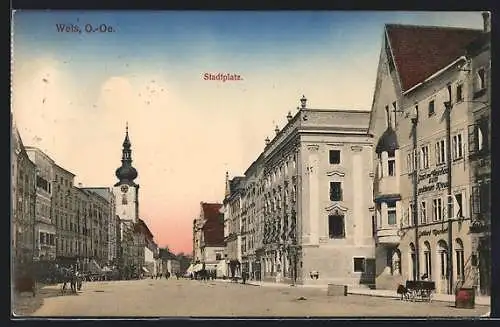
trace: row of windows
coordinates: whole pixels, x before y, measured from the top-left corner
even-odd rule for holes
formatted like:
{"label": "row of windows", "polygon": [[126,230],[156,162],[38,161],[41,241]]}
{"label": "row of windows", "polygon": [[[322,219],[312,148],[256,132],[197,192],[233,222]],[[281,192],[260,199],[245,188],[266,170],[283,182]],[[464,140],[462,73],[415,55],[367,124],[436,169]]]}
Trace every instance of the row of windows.
{"label": "row of windows", "polygon": [[39,235],[39,239],[40,245],[55,245],[55,235],[50,233],[40,232]]}
{"label": "row of windows", "polygon": [[[434,222],[441,221],[446,218],[447,208],[448,204],[446,200],[447,198],[438,197],[433,199],[419,201],[419,218],[420,224],[424,224]],[[465,197],[463,193],[455,193],[451,199],[452,205],[451,204],[452,213],[452,217],[464,217],[464,199]],[[413,210],[415,209],[413,203],[410,203],[405,219],[405,225],[410,226],[414,225],[414,214]]]}
{"label": "row of windows", "polygon": [[[479,68],[475,75],[473,83],[474,83],[473,88],[475,94],[482,91],[486,90],[486,72],[484,68]],[[397,106],[396,102],[392,102],[392,110],[388,104],[385,108],[386,122],[386,128],[390,127],[394,127],[396,124],[396,118]],[[460,82],[456,84],[454,97],[455,103],[459,103],[464,101],[464,84]],[[427,116],[430,117],[436,115],[436,104],[434,98],[428,102],[427,109]],[[451,86],[448,86],[451,95]],[[416,107],[418,113],[418,104]]]}
{"label": "row of windows", "polygon": [[[442,280],[448,278],[448,252],[447,247],[444,241],[441,241],[438,249],[437,256],[439,267],[439,274]],[[456,263],[455,266],[457,270],[457,280],[464,280],[465,265],[463,245],[462,241],[457,238],[455,248],[455,259]],[[426,277],[431,280],[433,275],[432,252],[430,244],[426,241],[424,244],[423,254],[424,254],[424,262],[423,272]],[[416,279],[416,255],[413,251],[411,255],[413,274],[413,278]],[[414,247],[413,243],[410,245]]]}
{"label": "row of windows", "polygon": [[[411,151],[407,154],[407,171],[410,173],[417,169],[428,169],[430,166],[429,149],[429,145],[425,145],[420,147],[420,152],[415,151],[417,150]],[[462,132],[452,136],[452,160],[458,160],[464,158],[464,145]],[[434,150],[435,156],[435,161],[436,165],[441,165],[447,163],[447,143],[445,139],[441,139],[436,142]]]}

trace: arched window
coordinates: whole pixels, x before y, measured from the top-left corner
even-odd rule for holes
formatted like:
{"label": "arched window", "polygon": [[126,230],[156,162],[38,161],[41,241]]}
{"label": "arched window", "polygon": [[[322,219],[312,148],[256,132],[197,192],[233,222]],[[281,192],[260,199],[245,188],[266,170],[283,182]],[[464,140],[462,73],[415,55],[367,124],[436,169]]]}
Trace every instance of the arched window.
{"label": "arched window", "polygon": [[441,279],[447,279],[448,275],[448,267],[447,263],[448,257],[448,247],[445,241],[444,240],[440,240],[437,245],[437,250],[439,265],[439,274]]}
{"label": "arched window", "polygon": [[424,245],[424,256],[425,274],[427,274],[427,279],[432,279],[432,264],[431,247],[429,242],[425,240]]}
{"label": "arched window", "polygon": [[457,270],[457,280],[465,281],[464,280],[464,252],[463,241],[462,243],[461,239],[457,238],[455,241],[456,264]]}

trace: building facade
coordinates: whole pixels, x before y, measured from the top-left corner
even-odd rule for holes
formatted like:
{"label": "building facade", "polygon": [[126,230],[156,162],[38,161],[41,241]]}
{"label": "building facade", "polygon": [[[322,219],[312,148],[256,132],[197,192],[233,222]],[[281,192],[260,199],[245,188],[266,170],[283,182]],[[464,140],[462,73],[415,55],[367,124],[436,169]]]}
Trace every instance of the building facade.
{"label": "building facade", "polygon": [[12,238],[12,253],[14,261],[14,268],[24,264],[30,263],[35,257],[36,252],[35,225],[35,209],[37,196],[36,183],[36,166],[31,160],[24,146],[20,135],[14,123],[12,127],[11,149],[12,171],[11,179],[12,191],[12,210],[11,214]]}
{"label": "building facade", "polygon": [[[467,64],[464,49],[469,43],[480,35],[481,31],[464,29],[395,25],[385,25],[369,130],[377,142],[373,159],[375,168],[374,185],[374,219],[376,242],[376,288],[393,289],[406,280],[429,279],[435,281],[437,292],[450,294],[461,285],[474,286],[474,280],[467,271],[471,269],[471,238],[469,234],[470,216],[470,168],[466,145],[469,121],[468,106],[469,75],[463,67]],[[442,44],[448,45],[443,51]]]}
{"label": "building facade", "polygon": [[67,264],[73,263],[77,255],[77,244],[78,234],[76,220],[76,213],[74,209],[74,199],[73,188],[75,175],[67,170],[56,164],[53,165],[54,177],[52,205],[52,211],[56,221],[56,252],[57,260],[62,263]]}
{"label": "building facade", "polygon": [[470,271],[476,275],[480,293],[489,295],[491,291],[491,31],[490,14],[485,12],[483,16],[484,22],[484,32],[482,36],[470,44],[467,48],[467,56],[470,60],[469,73],[469,87],[467,98],[472,99],[469,103],[469,138],[468,143],[470,166],[470,179],[472,187],[471,214],[472,257],[473,267],[479,271]]}
{"label": "building facade", "polygon": [[204,264],[206,270],[221,270],[219,266],[220,265],[225,262],[224,257],[225,246],[224,239],[224,218],[221,212],[222,205],[218,203],[210,203],[200,202],[200,214],[198,218],[194,220],[193,233],[194,246],[193,249],[193,262]]}
{"label": "building facade", "polygon": [[267,139],[264,151],[245,173],[242,189],[234,192],[229,198],[241,192],[239,207],[240,217],[241,251],[245,270],[249,272],[251,277],[269,281],[304,283],[338,283],[357,286],[373,283],[375,256],[373,234],[371,227],[372,205],[372,192],[371,188],[372,168],[367,162],[371,162],[372,140],[367,133],[369,111],[357,111],[314,109],[307,107],[307,100],[304,96],[295,116],[289,113],[287,117],[288,122],[282,130],[276,127],[274,140]]}
{"label": "building facade", "polygon": [[53,170],[55,164],[53,160],[39,149],[34,147],[26,147],[26,150],[31,160],[36,166],[36,200],[35,223],[35,260],[52,261],[56,259],[56,224],[52,214],[52,184],[54,180],[54,174]]}
{"label": "building facade", "polygon": [[241,224],[242,210],[242,198],[244,190],[244,177],[240,176],[237,176],[230,180],[227,171],[226,173],[226,190],[222,208],[221,207],[224,221],[224,240],[225,248],[224,257],[226,264],[226,276],[241,276],[242,252]]}
{"label": "building facade", "polygon": [[107,228],[107,247],[107,261],[109,265],[117,262],[118,258],[118,240],[119,236],[117,232],[118,228],[117,224],[116,211],[115,195],[112,188],[104,187],[90,187],[85,189],[89,191],[93,192],[99,195],[106,200],[109,205],[107,207],[109,211],[106,215],[108,217]]}

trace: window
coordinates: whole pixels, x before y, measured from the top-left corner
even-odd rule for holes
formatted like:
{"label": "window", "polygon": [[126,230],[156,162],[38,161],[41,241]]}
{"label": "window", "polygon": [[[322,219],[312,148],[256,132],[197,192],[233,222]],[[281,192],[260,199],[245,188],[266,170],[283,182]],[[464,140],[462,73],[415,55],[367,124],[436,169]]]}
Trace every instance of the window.
{"label": "window", "polygon": [[386,118],[386,126],[388,129],[391,125],[390,120],[390,114],[389,107],[387,104],[385,108]]}
{"label": "window", "polygon": [[420,156],[421,162],[421,166],[424,170],[425,169],[429,168],[429,148],[426,144],[426,146],[421,147]]}
{"label": "window", "polygon": [[489,134],[488,136],[489,129],[488,120],[486,119],[480,119],[476,124],[474,130],[474,139],[475,141],[473,145],[475,150],[476,149],[480,152],[488,149],[489,144]]}
{"label": "window", "polygon": [[394,201],[389,201],[391,202],[387,202],[387,208],[388,224],[391,225],[396,225],[396,202]]}
{"label": "window", "polygon": [[344,216],[342,215],[329,215],[329,238],[333,239],[336,238],[344,238],[345,236]]}
{"label": "window", "polygon": [[222,254],[220,253],[216,253],[216,259],[217,261],[222,260]]}
{"label": "window", "polygon": [[413,151],[412,151],[407,154],[407,167],[408,173],[412,173],[414,170],[414,158]]}
{"label": "window", "polygon": [[478,70],[476,76],[476,89],[474,90],[478,91],[483,90],[485,87],[485,70],[486,69],[482,68]]}
{"label": "window", "polygon": [[463,101],[463,84],[458,84],[456,88],[456,101],[457,103]]}
{"label": "window", "polygon": [[443,218],[443,205],[441,197],[433,200],[433,221],[441,221]]}
{"label": "window", "polygon": [[412,202],[411,204],[410,202],[408,210],[408,215],[409,219],[408,220],[408,225],[411,226],[415,225],[414,211],[414,207]]}
{"label": "window", "polygon": [[435,114],[435,102],[436,101],[432,100],[429,102],[428,109],[428,115],[429,117]]}
{"label": "window", "polygon": [[458,193],[454,195],[455,199],[454,204],[454,213],[453,211],[454,217],[462,217],[464,216],[463,209],[463,197],[462,193]]}
{"label": "window", "polygon": [[464,253],[462,241],[459,239],[457,239],[456,249],[455,254],[456,252],[456,259],[457,275],[457,279],[463,281],[464,279],[464,270],[465,266],[464,259]]}
{"label": "window", "polygon": [[424,250],[424,258],[425,270],[425,274],[427,274],[428,279],[431,280],[432,278],[432,266],[431,255],[430,246],[426,241],[426,246]]}
{"label": "window", "polygon": [[123,195],[122,198],[122,205],[127,205],[128,203],[126,195]]}
{"label": "window", "polygon": [[453,154],[452,152],[453,158],[454,160],[459,159],[463,157],[463,149],[462,138],[462,134],[457,134],[452,137],[452,142],[453,148],[452,146]]}
{"label": "window", "polygon": [[397,108],[397,104],[395,100],[392,104],[392,116],[391,121],[394,128],[396,128],[396,118]]}
{"label": "window", "polygon": [[365,272],[365,258],[353,258],[354,268],[354,272]]}
{"label": "window", "polygon": [[427,222],[427,214],[426,201],[421,201],[420,212],[420,223],[422,224],[426,224]]}
{"label": "window", "polygon": [[444,164],[446,161],[446,145],[445,140],[441,140],[436,143],[435,151],[436,153],[436,164]]}
{"label": "window", "polygon": [[333,201],[342,201],[342,189],[341,182],[330,182],[330,200]]}
{"label": "window", "polygon": [[340,150],[330,150],[329,153],[329,163],[332,164],[340,164]]}
{"label": "window", "polygon": [[375,215],[372,215],[372,236],[375,236],[376,234],[376,220]]}
{"label": "window", "polygon": [[396,174],[396,164],[395,155],[395,151],[389,151],[388,154],[388,172],[389,176],[395,176]]}

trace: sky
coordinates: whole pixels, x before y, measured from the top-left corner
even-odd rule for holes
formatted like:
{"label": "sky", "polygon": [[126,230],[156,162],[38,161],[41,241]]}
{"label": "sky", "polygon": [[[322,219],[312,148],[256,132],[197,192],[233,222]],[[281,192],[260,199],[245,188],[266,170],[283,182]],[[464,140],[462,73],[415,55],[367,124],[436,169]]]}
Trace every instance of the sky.
{"label": "sky", "polygon": [[[15,11],[12,22],[12,111],[24,144],[38,147],[64,168],[76,174],[75,185],[92,186],[111,186],[117,182],[114,172],[119,167],[126,122],[129,126],[133,163],[139,174],[136,182],[140,184],[139,213],[151,229],[158,244],[179,252],[192,252],[192,220],[200,215],[200,202],[222,202],[224,194],[225,171],[232,177],[242,175],[263,150],[265,137],[273,138],[275,126],[284,127],[288,111],[294,113],[303,94],[308,98],[308,107],[362,110],[370,110],[384,25],[391,23],[482,28],[482,15],[478,12],[390,12],[276,11],[272,12],[144,11]],[[203,79],[205,73],[240,74],[241,80],[221,82]],[[59,31],[63,25],[78,32]]]}

